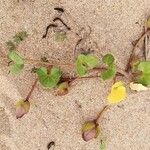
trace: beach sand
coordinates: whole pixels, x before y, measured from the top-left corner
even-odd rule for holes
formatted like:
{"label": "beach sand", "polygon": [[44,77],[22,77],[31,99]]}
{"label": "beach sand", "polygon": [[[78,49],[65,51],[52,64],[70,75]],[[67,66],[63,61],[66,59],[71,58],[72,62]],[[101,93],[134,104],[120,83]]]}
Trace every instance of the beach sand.
{"label": "beach sand", "polygon": [[[84,121],[94,118],[106,103],[106,97],[112,84],[112,80],[104,82],[99,79],[92,79],[74,82],[68,94],[62,97],[56,96],[52,90],[44,90],[39,83],[32,96],[30,112],[20,119],[15,119],[15,111],[14,104],[16,100],[24,98],[31,87],[36,77],[34,74],[30,73],[31,69],[34,65],[25,65],[25,70],[18,75],[8,74],[7,62],[0,60],[0,150],[47,150],[47,144],[53,140],[56,145],[49,150],[99,150],[101,137],[106,138],[106,150],[150,150],[150,90],[138,93],[132,92],[128,89],[128,94],[126,100],[117,105],[110,108],[105,114],[100,124],[101,128],[101,136],[89,142],[83,141],[81,134],[81,128]],[[23,30],[29,34],[28,38],[19,45],[18,50],[21,55],[27,58],[38,59],[46,55],[51,62],[60,63],[72,63],[74,59],[73,54],[73,50],[78,38],[73,32],[77,32],[83,27],[87,29],[89,25],[92,31],[90,36],[92,40],[97,42],[99,48],[94,49],[95,55],[100,58],[100,54],[105,54],[111,52],[115,57],[120,68],[124,69],[132,50],[132,42],[139,38],[143,32],[144,21],[150,14],[150,0],[59,0],[18,0],[0,0],[0,51],[6,54],[6,42],[12,38],[16,33]],[[67,31],[68,35],[68,39],[64,42],[60,43],[56,42],[50,32],[46,38],[42,39],[44,33],[46,28],[56,15],[54,8],[58,6],[64,8],[66,12],[62,17],[67,24],[71,27],[72,31]],[[69,72],[73,73],[73,68],[62,67],[65,73]],[[129,87],[128,82],[121,78],[122,81],[126,82],[126,86]]]}

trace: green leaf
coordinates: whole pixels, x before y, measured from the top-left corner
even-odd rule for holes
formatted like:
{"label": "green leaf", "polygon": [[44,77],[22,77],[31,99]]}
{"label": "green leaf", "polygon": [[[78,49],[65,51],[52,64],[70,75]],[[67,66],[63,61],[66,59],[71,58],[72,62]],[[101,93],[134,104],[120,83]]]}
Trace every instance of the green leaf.
{"label": "green leaf", "polygon": [[11,73],[16,74],[20,73],[21,71],[24,67],[24,65],[22,64],[13,64],[9,66],[9,69]]}
{"label": "green leaf", "polygon": [[103,63],[104,63],[108,65],[109,66],[113,64],[115,60],[112,54],[106,54],[105,57],[104,55],[102,59]]}
{"label": "green leaf", "polygon": [[76,62],[76,73],[80,76],[82,76],[86,74],[88,70],[88,69],[92,69],[96,67],[97,67],[99,62],[97,58],[91,55],[88,55],[80,54],[77,59]]}
{"label": "green leaf", "polygon": [[49,73],[47,69],[48,68],[42,67],[38,69],[37,69],[36,73],[37,73],[39,80],[39,81],[41,84],[43,86],[47,88],[51,88],[56,87],[56,86],[60,80],[61,74],[60,70],[57,68],[53,67]]}
{"label": "green leaf", "polygon": [[55,35],[55,41],[60,42],[62,42],[66,40],[67,38],[66,32],[56,32]]}
{"label": "green leaf", "polygon": [[76,73],[80,76],[84,76],[87,72],[87,68],[78,60],[76,62]]}
{"label": "green leaf", "polygon": [[140,62],[138,66],[138,70],[143,72],[145,74],[150,74],[150,61],[142,61],[144,62]]}
{"label": "green leaf", "polygon": [[28,35],[26,31],[20,31],[22,32],[18,32],[13,38],[14,38],[14,42],[17,44],[18,44],[25,39]]}
{"label": "green leaf", "polygon": [[24,62],[22,58],[21,59],[21,55],[20,57],[15,51],[10,51],[8,54],[8,58],[12,61],[17,64],[24,64]]}
{"label": "green leaf", "polygon": [[90,69],[92,69],[96,67],[97,67],[98,63],[99,65],[99,60],[95,57],[90,55],[86,55],[85,60],[85,62]]}
{"label": "green leaf", "polygon": [[149,86],[150,84],[150,74],[142,74],[142,75],[138,77],[137,82],[143,84],[141,85]]}
{"label": "green leaf", "polygon": [[11,73],[15,74],[20,73],[20,72],[24,67],[24,62],[22,58],[21,59],[21,55],[20,57],[15,51],[10,51],[8,54],[8,58],[10,59],[11,63],[9,65],[9,69]]}
{"label": "green leaf", "polygon": [[110,68],[108,68],[108,69],[101,73],[101,77],[104,81],[105,80],[109,79],[115,76],[116,72],[116,68],[114,67]]}
{"label": "green leaf", "polygon": [[114,64],[115,59],[114,58],[112,54],[106,54],[105,57],[104,55],[102,59],[103,63],[104,63],[108,66],[105,71],[102,72],[100,77],[104,80],[110,79],[111,78],[115,76],[116,72],[116,66]]}
{"label": "green leaf", "polygon": [[137,70],[141,72],[141,73],[142,74],[138,75],[137,80],[137,82],[142,84],[146,86],[149,86],[150,84],[150,61],[143,61],[141,62],[140,62],[137,68]]}

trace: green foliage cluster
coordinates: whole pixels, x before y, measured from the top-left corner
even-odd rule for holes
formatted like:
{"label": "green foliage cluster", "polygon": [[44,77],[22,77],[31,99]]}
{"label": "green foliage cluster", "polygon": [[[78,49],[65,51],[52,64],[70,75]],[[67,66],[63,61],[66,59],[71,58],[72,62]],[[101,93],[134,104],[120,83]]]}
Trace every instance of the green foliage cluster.
{"label": "green foliage cluster", "polygon": [[16,51],[16,49],[18,45],[19,44],[28,36],[26,32],[22,31],[22,32],[17,33],[13,38],[12,42],[11,40],[7,42],[6,43],[8,51],[8,55],[7,55],[10,61],[9,65],[9,69],[11,73],[16,74],[20,72],[24,67],[24,63],[23,59]]}
{"label": "green foliage cluster", "polygon": [[[19,43],[23,41],[28,35],[25,31],[23,31],[18,33],[14,36],[12,41],[8,41],[7,43],[8,55],[9,61],[10,59],[9,68],[10,72],[16,74],[20,72],[24,67],[24,61],[22,57],[16,52],[16,49]],[[48,68],[43,67],[41,67],[35,70],[37,74],[39,81],[43,87],[49,88],[53,88],[57,86],[60,81],[61,77],[61,72],[59,68],[52,67],[49,72]],[[100,60],[96,57],[90,54],[79,54],[76,60],[75,65],[76,72],[79,77],[85,76],[88,72],[88,71],[92,69],[97,68],[100,66]],[[134,72],[138,72],[138,76],[136,76],[136,82],[148,86],[150,85],[150,61],[142,61],[136,60],[132,65],[132,71]],[[105,66],[103,70],[99,75],[103,80],[107,80],[113,78],[116,74],[116,70],[115,59],[113,55],[111,54],[107,54],[103,56],[102,61],[106,67]],[[64,39],[64,34],[60,35],[57,35],[61,40]]]}
{"label": "green foliage cluster", "polygon": [[[24,67],[24,61],[22,57],[16,52],[16,49],[19,43],[21,42],[28,36],[26,32],[25,31],[17,33],[15,36],[14,36],[12,41],[9,41],[5,44],[7,44],[8,53],[8,57],[10,61],[9,68],[10,72],[16,74],[20,72]],[[57,86],[60,81],[61,77],[61,72],[59,68],[52,67],[49,71],[48,68],[44,67],[39,67],[34,70],[35,73],[37,74],[39,81],[43,87],[49,88],[53,88]],[[84,55],[86,54],[79,54],[77,58],[75,63],[75,67],[77,75],[81,77],[85,75],[88,71],[97,67],[100,65],[100,62],[98,58],[90,54]],[[102,72],[100,76],[103,80],[110,79],[110,78],[115,76],[116,72],[116,68],[114,62],[115,59],[114,58],[111,54],[106,54],[103,58],[102,60],[105,65],[107,65],[107,68]],[[63,41],[65,37],[64,33],[60,34],[60,33],[55,37],[60,40],[58,41]],[[46,62],[48,61],[43,61]]]}
{"label": "green foliage cluster", "polygon": [[[91,69],[98,67],[99,63],[99,61],[95,56],[80,54],[77,59],[76,62],[76,73],[80,76],[84,76],[87,72],[90,68]],[[106,54],[102,59],[103,63],[108,66],[106,67],[108,68],[104,69],[105,70],[101,73],[100,77],[104,80],[110,79],[110,78],[114,77],[116,73],[116,69],[115,64],[114,65],[115,60],[112,54]]]}

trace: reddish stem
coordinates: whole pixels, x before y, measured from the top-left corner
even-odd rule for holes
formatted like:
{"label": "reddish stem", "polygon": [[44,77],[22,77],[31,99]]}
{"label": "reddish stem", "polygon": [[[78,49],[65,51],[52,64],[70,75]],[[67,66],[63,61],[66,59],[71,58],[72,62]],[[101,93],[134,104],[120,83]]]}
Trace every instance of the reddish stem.
{"label": "reddish stem", "polygon": [[[83,77],[85,76],[81,77],[66,77],[62,78],[60,82],[69,82],[69,84],[70,84],[76,80],[88,79],[93,78],[97,78],[101,76],[98,74],[94,75],[88,76]],[[100,71],[106,70],[106,68],[102,67],[100,68],[95,68],[92,70],[91,71],[95,70]],[[117,71],[116,76],[123,76],[127,77],[126,74],[125,74],[118,72]]]}
{"label": "reddish stem", "polygon": [[36,79],[33,85],[32,86],[32,87],[25,100],[25,101],[29,101],[30,98],[35,88],[38,81],[38,79]]}
{"label": "reddish stem", "polygon": [[110,106],[108,105],[104,106],[103,108],[99,113],[96,119],[95,118],[95,122],[97,125],[100,118],[101,118],[106,111],[106,109],[107,111]]}

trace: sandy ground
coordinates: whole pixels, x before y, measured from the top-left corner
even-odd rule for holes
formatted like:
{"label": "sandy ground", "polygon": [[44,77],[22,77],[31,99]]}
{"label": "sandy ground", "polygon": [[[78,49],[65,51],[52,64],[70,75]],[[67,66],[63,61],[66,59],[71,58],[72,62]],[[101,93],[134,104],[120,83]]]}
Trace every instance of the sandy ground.
{"label": "sandy ground", "polygon": [[[73,61],[73,48],[77,39],[73,32],[68,32],[68,40],[63,43],[56,43],[50,33],[46,39],[42,39],[42,36],[45,31],[46,26],[50,23],[56,14],[53,8],[56,6],[62,6],[67,12],[67,16],[62,16],[75,32],[83,27],[86,28],[90,26],[92,30],[91,38],[98,43],[99,49],[95,49],[95,53],[99,58],[101,53],[111,52],[115,55],[119,67],[124,68],[132,48],[132,42],[136,40],[141,34],[143,30],[144,21],[150,13],[150,0],[68,0],[20,0],[19,4],[16,0],[0,0],[0,43],[1,51],[6,52],[5,47],[5,42],[12,38],[18,31],[23,30],[28,31],[29,37],[19,46],[18,51],[25,57],[37,59],[46,54],[51,61],[56,61],[62,63],[69,63]],[[112,83],[111,81],[103,82],[98,79],[94,79],[75,82],[68,95],[61,97],[56,97],[52,90],[43,90],[39,84],[32,97],[31,108],[29,113],[19,120],[15,118],[14,104],[15,100],[25,97],[35,78],[33,74],[29,73],[32,66],[26,65],[24,70],[20,75],[16,76],[8,74],[7,64],[0,60],[0,146],[0,150],[47,150],[47,144],[51,141],[55,141],[55,147],[50,149],[59,150],[99,150],[100,142],[100,135],[98,138],[86,143],[82,139],[80,130],[83,122],[88,119],[93,118],[104,105],[109,88]],[[125,101],[120,104],[109,109],[105,115],[101,123],[101,131],[106,139],[107,150],[150,150],[150,95],[149,91],[137,93],[128,91],[128,96]],[[78,109],[77,101],[83,107]],[[77,22],[74,23],[71,18]]]}

